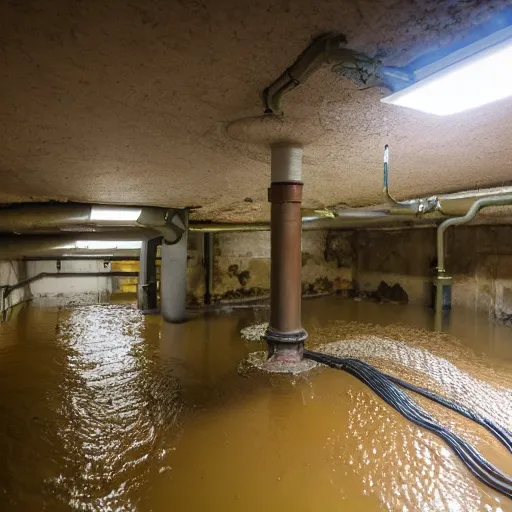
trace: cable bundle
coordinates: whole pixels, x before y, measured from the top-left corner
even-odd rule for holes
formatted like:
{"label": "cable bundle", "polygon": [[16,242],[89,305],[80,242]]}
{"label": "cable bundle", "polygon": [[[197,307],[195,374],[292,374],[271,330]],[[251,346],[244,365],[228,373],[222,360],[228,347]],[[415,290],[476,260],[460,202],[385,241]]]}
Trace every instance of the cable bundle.
{"label": "cable bundle", "polygon": [[369,364],[359,360],[350,358],[341,358],[304,349],[304,357],[337,369],[346,371],[368,385],[376,394],[408,420],[434,433],[445,441],[476,478],[488,486],[512,499],[512,479],[503,473],[488,461],[470,444],[451,430],[438,424],[434,419],[407,394],[399,386],[417,393],[460,414],[484,427],[490,432],[512,453],[512,435],[509,431],[490,420],[479,415],[426,389],[412,385],[400,379],[384,374]]}

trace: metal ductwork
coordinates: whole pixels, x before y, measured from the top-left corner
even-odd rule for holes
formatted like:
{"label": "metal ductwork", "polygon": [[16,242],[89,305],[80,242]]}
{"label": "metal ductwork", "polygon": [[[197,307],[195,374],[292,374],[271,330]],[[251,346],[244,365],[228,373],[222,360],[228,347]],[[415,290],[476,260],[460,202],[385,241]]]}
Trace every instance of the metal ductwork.
{"label": "metal ductwork", "polygon": [[[21,234],[35,232],[100,232],[129,227],[151,229],[163,236],[167,243],[177,243],[181,238],[183,231],[174,221],[181,210],[153,207],[142,207],[82,204],[78,203],[31,203],[12,205],[0,209],[0,232]],[[118,214],[118,218],[113,214]]]}
{"label": "metal ductwork", "polygon": [[[28,203],[0,208],[0,232],[12,234],[42,234],[68,236],[67,240],[88,239],[115,239],[121,228],[124,232],[132,227],[132,234],[142,237],[160,235],[170,244],[178,242],[183,233],[178,217],[183,210],[152,207],[124,207],[63,203],[50,203],[32,204]],[[512,187],[486,189],[399,201],[394,200],[385,186],[385,202],[379,205],[368,207],[347,208],[332,210],[332,217],[326,217],[324,211],[316,215],[307,210],[303,213],[302,225],[304,230],[339,229],[359,229],[369,227],[405,227],[434,225],[449,217],[464,216],[477,200],[487,197],[497,197],[512,193]],[[213,232],[266,231],[270,230],[270,222],[246,223],[226,223],[192,222],[188,224],[190,232]],[[92,207],[106,210],[129,211],[139,210],[141,214],[134,220],[91,220]],[[436,204],[434,208],[420,206]],[[58,241],[54,235],[52,245]],[[19,244],[22,238],[17,238]]]}
{"label": "metal ductwork", "polygon": [[93,225],[90,220],[91,212],[91,205],[81,204],[59,203],[29,203],[12,205],[0,209],[0,232],[21,233],[33,232],[40,230],[59,230],[64,227],[83,226]]}
{"label": "metal ductwork", "polygon": [[[97,241],[137,241],[147,238],[152,238],[159,235],[154,231],[145,229],[134,229],[130,230],[125,230],[114,233],[90,233],[54,235],[8,235],[0,237],[0,260],[20,259],[24,257],[69,255],[84,254],[116,254],[125,253],[127,250],[112,248],[96,249],[80,248],[75,247],[77,242],[90,240]],[[130,250],[130,254],[133,254],[134,250]]]}

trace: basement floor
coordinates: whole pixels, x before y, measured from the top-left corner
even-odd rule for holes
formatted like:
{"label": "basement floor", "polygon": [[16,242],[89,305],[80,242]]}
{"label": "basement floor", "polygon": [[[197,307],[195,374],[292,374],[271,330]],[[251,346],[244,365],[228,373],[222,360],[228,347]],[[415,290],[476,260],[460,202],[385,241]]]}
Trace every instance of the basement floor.
{"label": "basement floor", "polygon": [[[245,327],[269,320],[265,305],[200,314],[184,325],[163,324],[159,316],[142,316],[131,303],[59,307],[33,302],[0,326],[0,452],[1,510],[81,510],[278,511],[398,510],[501,511],[512,510],[510,501],[478,483],[439,439],[404,420],[361,383],[344,372],[321,368],[295,378],[257,373],[240,364],[250,353],[265,348],[260,343],[243,341],[239,332]],[[416,306],[386,305],[329,297],[303,301],[304,325],[310,334],[309,347],[337,341],[339,350],[371,362],[379,368],[455,398],[511,426],[512,350],[509,327],[496,325],[470,310],[455,309],[443,323],[443,332],[434,332],[434,313]],[[433,405],[421,403],[441,421],[460,433],[505,472],[512,475],[512,465],[508,453],[481,429]]]}

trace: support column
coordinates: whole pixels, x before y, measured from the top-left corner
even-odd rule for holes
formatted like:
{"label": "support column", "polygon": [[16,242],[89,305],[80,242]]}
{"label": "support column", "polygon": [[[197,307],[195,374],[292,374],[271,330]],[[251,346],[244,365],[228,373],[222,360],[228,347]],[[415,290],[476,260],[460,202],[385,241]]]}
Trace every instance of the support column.
{"label": "support column", "polygon": [[204,263],[205,279],[205,283],[204,304],[207,305],[211,304],[213,284],[213,257],[214,259],[213,250],[213,233],[209,232],[204,233],[203,244],[204,255],[203,257]]}
{"label": "support column", "polygon": [[161,236],[156,238],[148,239],[142,241],[140,253],[139,282],[138,280],[138,308],[144,311],[157,310],[157,286],[156,263],[157,248],[161,243]]}
{"label": "support column", "polygon": [[188,214],[187,210],[174,211],[172,221],[173,225],[182,233],[177,242],[171,244],[163,238],[161,249],[161,276],[160,297],[161,313],[165,321],[174,323],[178,323],[186,321],[187,269]]}
{"label": "support column", "polygon": [[294,145],[274,145],[271,149],[271,186],[269,190],[269,200],[271,204],[271,278],[270,301],[270,322],[264,337],[268,344],[269,362],[294,363],[302,360],[303,346],[308,333],[302,328],[301,315],[301,296],[302,292],[301,273],[302,258],[301,253],[301,205],[303,184],[301,180],[302,162],[302,147]]}

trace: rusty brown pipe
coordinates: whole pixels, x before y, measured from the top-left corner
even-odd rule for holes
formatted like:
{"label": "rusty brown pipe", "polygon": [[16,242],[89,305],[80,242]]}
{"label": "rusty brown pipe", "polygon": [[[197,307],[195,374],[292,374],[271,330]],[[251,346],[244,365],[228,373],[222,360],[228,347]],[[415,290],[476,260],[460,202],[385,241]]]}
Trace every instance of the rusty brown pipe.
{"label": "rusty brown pipe", "polygon": [[272,183],[269,192],[269,202],[271,202],[271,280],[270,303],[270,319],[269,326],[265,335],[269,348],[269,358],[281,362],[296,362],[302,360],[303,345],[307,335],[302,327],[301,316],[301,223],[301,205],[303,184],[299,182]]}
{"label": "rusty brown pipe", "polygon": [[273,183],[269,191],[269,200],[271,204],[271,302],[270,325],[273,330],[282,333],[293,333],[302,330],[301,319],[301,217],[302,183],[291,183]]}

